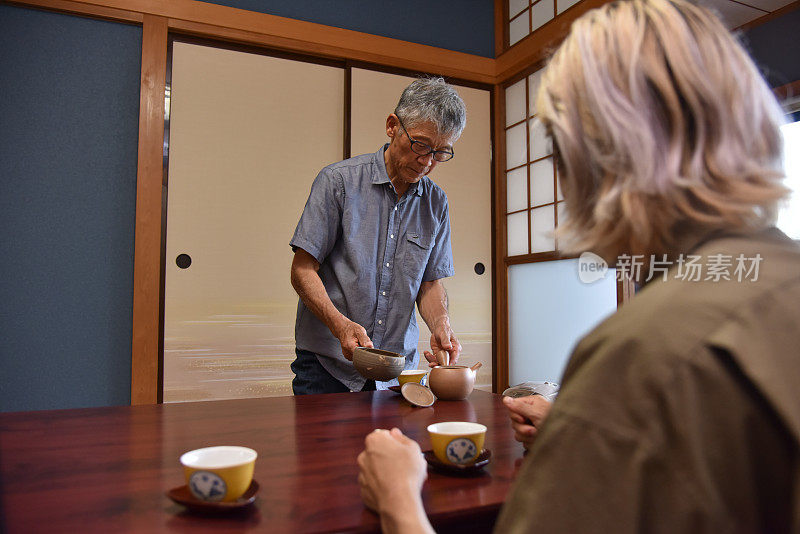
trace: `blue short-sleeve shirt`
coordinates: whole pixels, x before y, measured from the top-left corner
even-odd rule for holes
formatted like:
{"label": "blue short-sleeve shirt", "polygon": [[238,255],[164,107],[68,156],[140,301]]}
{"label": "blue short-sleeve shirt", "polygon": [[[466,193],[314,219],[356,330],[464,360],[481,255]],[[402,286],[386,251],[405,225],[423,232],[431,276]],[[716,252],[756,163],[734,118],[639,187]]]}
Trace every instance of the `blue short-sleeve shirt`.
{"label": "blue short-sleeve shirt", "polygon": [[[406,368],[416,368],[419,358],[416,349],[419,335],[414,308],[421,282],[444,278],[454,275],[451,247],[448,204],[445,192],[426,176],[411,186],[399,201],[387,173],[384,158],[386,145],[374,153],[358,156],[325,167],[317,176],[290,244],[293,249],[302,248],[320,263],[319,275],[334,306],[347,317],[365,328],[375,347],[400,353],[406,356]],[[366,381],[343,356],[339,341],[303,302],[299,299],[295,329],[296,348],[318,353],[320,362],[329,373],[353,390],[360,390]],[[388,387],[388,383],[378,383],[379,390]]]}

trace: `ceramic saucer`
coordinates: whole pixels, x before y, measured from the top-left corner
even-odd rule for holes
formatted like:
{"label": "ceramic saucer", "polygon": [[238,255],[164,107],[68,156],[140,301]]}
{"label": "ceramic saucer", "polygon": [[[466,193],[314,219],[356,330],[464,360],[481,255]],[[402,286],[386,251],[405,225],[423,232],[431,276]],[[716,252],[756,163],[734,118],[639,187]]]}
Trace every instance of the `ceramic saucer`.
{"label": "ceramic saucer", "polygon": [[197,499],[191,492],[188,486],[184,485],[171,489],[165,493],[173,501],[195,511],[210,512],[222,512],[235,510],[244,508],[254,503],[259,489],[259,485],[254,479],[244,494],[235,501],[229,502],[210,502]]}
{"label": "ceramic saucer", "polygon": [[458,466],[444,463],[437,458],[432,450],[428,450],[424,451],[424,457],[430,467],[444,474],[463,475],[463,476],[479,474],[490,461],[492,452],[488,449],[483,449],[473,464],[465,466]]}

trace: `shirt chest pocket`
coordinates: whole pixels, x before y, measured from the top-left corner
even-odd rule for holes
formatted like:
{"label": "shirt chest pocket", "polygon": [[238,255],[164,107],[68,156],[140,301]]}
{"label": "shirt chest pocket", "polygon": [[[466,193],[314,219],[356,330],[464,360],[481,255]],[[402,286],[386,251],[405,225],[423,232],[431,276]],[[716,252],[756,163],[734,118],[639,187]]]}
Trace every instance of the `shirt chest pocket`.
{"label": "shirt chest pocket", "polygon": [[405,275],[415,280],[421,278],[427,264],[434,242],[433,236],[429,234],[412,231],[408,231],[401,241],[403,247],[402,264],[402,268]]}

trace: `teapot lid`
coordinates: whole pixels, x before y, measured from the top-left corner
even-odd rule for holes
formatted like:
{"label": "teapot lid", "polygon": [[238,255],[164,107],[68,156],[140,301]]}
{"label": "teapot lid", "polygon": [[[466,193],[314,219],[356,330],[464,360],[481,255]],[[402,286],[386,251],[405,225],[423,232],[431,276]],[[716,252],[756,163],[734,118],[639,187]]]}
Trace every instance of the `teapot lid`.
{"label": "teapot lid", "polygon": [[401,387],[401,394],[407,401],[416,406],[423,407],[428,407],[433,405],[436,400],[436,397],[430,389],[418,383],[408,382]]}

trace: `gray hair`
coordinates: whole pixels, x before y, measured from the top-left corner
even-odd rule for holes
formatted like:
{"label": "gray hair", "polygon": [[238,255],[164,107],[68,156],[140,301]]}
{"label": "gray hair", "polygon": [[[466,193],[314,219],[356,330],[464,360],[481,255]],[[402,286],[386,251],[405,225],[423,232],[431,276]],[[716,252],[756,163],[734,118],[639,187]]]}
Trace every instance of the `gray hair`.
{"label": "gray hair", "polygon": [[453,86],[447,84],[443,78],[439,77],[418,78],[404,90],[394,112],[403,122],[406,127],[412,128],[424,122],[433,122],[440,134],[456,139],[460,137],[466,123],[466,109],[463,101]]}

